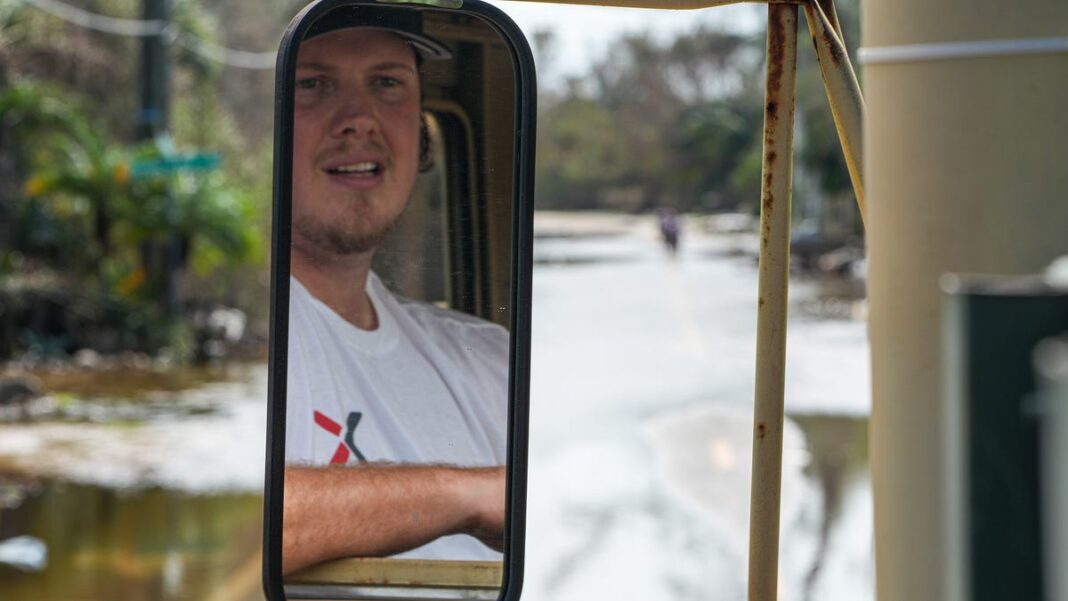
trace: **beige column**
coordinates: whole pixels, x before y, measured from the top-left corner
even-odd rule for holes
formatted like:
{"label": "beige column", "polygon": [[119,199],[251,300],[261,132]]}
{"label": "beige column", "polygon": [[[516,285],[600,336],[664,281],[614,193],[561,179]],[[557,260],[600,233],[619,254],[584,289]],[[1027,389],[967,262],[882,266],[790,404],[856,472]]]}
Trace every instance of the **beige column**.
{"label": "beige column", "polygon": [[874,492],[877,598],[882,601],[944,601],[948,592],[943,481],[947,478],[941,444],[942,431],[941,296],[936,281],[945,272],[1016,274],[1037,272],[1056,256],[1068,252],[1068,54],[1057,45],[1068,36],[1068,2],[1061,0],[1019,0],[1012,2],[965,0],[866,0],[863,6],[861,69],[866,102],[864,173],[868,202],[869,286],[874,395],[870,437]]}

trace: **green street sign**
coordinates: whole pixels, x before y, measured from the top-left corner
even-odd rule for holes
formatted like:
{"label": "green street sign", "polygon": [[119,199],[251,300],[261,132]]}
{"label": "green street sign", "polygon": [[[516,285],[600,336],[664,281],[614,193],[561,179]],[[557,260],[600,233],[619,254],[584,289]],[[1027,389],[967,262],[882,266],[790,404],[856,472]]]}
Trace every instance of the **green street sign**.
{"label": "green street sign", "polygon": [[179,171],[207,171],[217,168],[221,162],[221,156],[217,153],[190,153],[188,154],[176,154],[158,159],[147,161],[135,161],[130,169],[134,178],[171,173]]}

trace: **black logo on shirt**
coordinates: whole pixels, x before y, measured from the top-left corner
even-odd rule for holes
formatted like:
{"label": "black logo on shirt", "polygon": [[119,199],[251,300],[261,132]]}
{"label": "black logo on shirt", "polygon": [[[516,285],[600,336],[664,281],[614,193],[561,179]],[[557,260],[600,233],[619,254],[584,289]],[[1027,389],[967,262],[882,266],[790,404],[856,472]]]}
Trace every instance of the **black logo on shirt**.
{"label": "black logo on shirt", "polygon": [[354,433],[362,417],[362,412],[354,411],[349,413],[347,420],[347,428],[344,440],[345,444],[354,455],[358,461],[366,462],[366,458],[358,449],[354,440]]}

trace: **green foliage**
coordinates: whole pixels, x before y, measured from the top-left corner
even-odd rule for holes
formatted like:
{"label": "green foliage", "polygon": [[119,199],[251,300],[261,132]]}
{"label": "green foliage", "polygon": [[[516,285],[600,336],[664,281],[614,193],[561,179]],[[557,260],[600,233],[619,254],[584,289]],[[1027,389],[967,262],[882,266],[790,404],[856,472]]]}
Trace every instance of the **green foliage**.
{"label": "green foliage", "polygon": [[[798,132],[795,141],[795,170],[807,174],[812,189],[797,189],[798,202],[793,205],[800,210],[799,217],[810,219],[822,230],[841,230],[832,233],[837,235],[848,234],[863,235],[863,225],[858,212],[852,186],[814,52],[806,52],[799,55],[797,91],[797,110]],[[859,6],[857,0],[840,0],[834,4],[853,66],[858,66],[856,52],[859,40]],[[839,215],[837,219],[828,219],[832,215]],[[819,209],[805,208],[810,204]]]}
{"label": "green foliage", "polygon": [[[174,0],[172,7],[172,17],[175,27],[185,35],[201,40],[213,40],[218,38],[219,27],[217,21],[211,16],[203,11],[198,0]],[[183,45],[179,45],[175,50],[175,59],[176,67],[188,73],[195,81],[203,82],[212,81],[222,73],[222,66],[194,52]]]}
{"label": "green foliage", "polygon": [[[670,42],[658,42],[647,34],[628,34],[615,43],[605,59],[592,66],[586,85],[574,84],[561,94],[543,94],[541,101],[538,164],[537,206],[548,208],[605,208],[641,210],[667,205],[686,211],[735,209],[752,190],[748,181],[734,179],[730,176],[753,144],[759,145],[762,102],[753,79],[761,75],[754,67],[757,42],[729,32],[701,28]],[[541,38],[542,47],[551,47],[551,39]]]}
{"label": "green foliage", "polygon": [[[804,53],[799,60],[797,113],[801,129],[798,137],[796,154],[799,164],[815,174],[820,189],[824,194],[831,195],[851,192],[851,183],[845,165],[837,134],[814,53]],[[856,0],[840,1],[835,5],[851,59],[856,66],[856,50],[859,39],[859,8]]]}
{"label": "green foliage", "polygon": [[600,187],[618,184],[627,179],[627,135],[613,124],[613,113],[591,100],[573,96],[553,108],[551,127],[542,127],[538,142],[537,169],[539,173],[539,197],[551,199],[546,208],[556,206],[580,208],[590,208]]}
{"label": "green foliage", "polygon": [[177,218],[176,229],[189,239],[192,247],[190,258],[192,266],[199,276],[207,276],[217,268],[245,263],[261,263],[265,259],[262,238],[255,226],[259,205],[249,191],[234,186],[218,173],[196,178],[187,174],[178,177],[174,187],[177,207]]}
{"label": "green foliage", "polygon": [[[16,161],[26,175],[20,196],[13,200],[15,218],[13,243],[3,254],[10,265],[16,256],[34,259],[30,264],[67,274],[65,279],[106,308],[101,314],[125,331],[139,333],[127,347],[168,348],[183,357],[181,341],[189,337],[188,327],[166,315],[159,306],[166,262],[152,259],[174,236],[181,240],[184,251],[179,268],[188,264],[202,277],[223,266],[260,263],[263,259],[262,238],[256,218],[258,211],[252,196],[220,173],[204,174],[182,173],[135,178],[130,171],[134,161],[160,159],[163,155],[154,143],[129,147],[107,139],[101,129],[93,127],[71,97],[49,86],[21,80],[0,95],[0,121],[22,151]],[[23,340],[28,350],[53,353],[37,332],[37,338]]]}
{"label": "green foliage", "polygon": [[102,211],[101,206],[113,188],[115,154],[106,148],[96,131],[91,128],[73,102],[54,87],[20,79],[0,96],[0,120],[6,138],[13,139],[15,152],[12,162],[24,181],[21,197],[13,200],[16,221],[14,250],[23,252],[50,251],[84,269],[99,254],[92,252],[91,229],[81,223]]}
{"label": "green foliage", "polygon": [[[29,316],[41,294],[56,301],[40,305],[32,317],[60,329],[36,333],[58,343],[22,340],[48,352],[77,341],[119,340],[91,345],[111,349],[134,348],[153,352],[167,346],[180,357],[189,326],[165,311],[163,289],[169,265],[167,246],[176,239],[184,303],[227,302],[253,315],[265,315],[265,292],[259,275],[266,266],[265,244],[270,217],[272,92],[274,79],[270,71],[258,72],[227,68],[193,49],[218,44],[251,50],[270,50],[296,8],[290,0],[265,0],[255,3],[210,3],[199,0],[174,0],[171,13],[177,37],[170,46],[170,131],[179,152],[217,152],[223,157],[223,168],[213,172],[182,172],[134,178],[133,163],[162,156],[155,144],[136,142],[142,39],[93,31],[67,22],[20,0],[0,0],[0,294],[14,295],[0,302],[22,299]],[[141,0],[95,0],[84,8],[93,13],[127,19],[141,18]],[[0,339],[0,354],[19,346]],[[104,324],[112,330],[105,335],[97,331]],[[61,341],[56,332],[72,333]]]}
{"label": "green foliage", "polygon": [[729,181],[732,188],[744,192],[741,196],[738,204],[735,209],[742,212],[759,215],[760,211],[760,193],[763,161],[762,146],[754,143],[749,145],[740,158],[734,169],[729,174]]}
{"label": "green foliage", "polygon": [[[539,208],[647,210],[660,205],[690,212],[741,211],[758,213],[761,177],[765,32],[748,35],[702,27],[665,42],[646,34],[626,34],[613,44],[603,59],[595,63],[584,78],[572,78],[563,89],[543,90],[540,96],[536,203]],[[815,57],[803,37],[799,47],[796,154],[794,168],[807,184],[795,188],[799,200],[816,195],[834,202],[852,202],[852,190]],[[854,56],[859,35],[857,1],[844,0],[838,10],[850,54]],[[540,32],[535,39],[541,61],[550,61],[555,47],[551,34]]]}
{"label": "green foliage", "polygon": [[[691,108],[681,114],[674,134],[673,147],[678,151],[679,161],[676,165],[680,185],[685,187],[689,201],[680,201],[678,208],[687,211],[711,211],[736,208],[759,195],[759,160],[760,136],[763,116],[760,103],[723,100],[711,102]],[[758,174],[756,179],[744,176],[742,163],[753,156],[757,157]]]}
{"label": "green foliage", "polygon": [[[207,175],[182,173],[138,179],[131,177],[131,165],[136,161],[162,158],[162,153],[152,144],[128,147],[104,140],[100,130],[89,126],[88,121],[62,94],[31,82],[20,82],[0,96],[0,120],[18,119],[17,136],[33,148],[24,164],[28,169],[23,202],[28,211],[48,214],[56,218],[97,222],[96,238],[86,250],[87,258],[94,262],[148,241],[163,240],[175,233],[217,248],[225,258],[238,261],[255,257],[257,231],[247,228],[256,210],[250,198],[218,174]],[[115,242],[120,242],[120,248],[111,249]]]}

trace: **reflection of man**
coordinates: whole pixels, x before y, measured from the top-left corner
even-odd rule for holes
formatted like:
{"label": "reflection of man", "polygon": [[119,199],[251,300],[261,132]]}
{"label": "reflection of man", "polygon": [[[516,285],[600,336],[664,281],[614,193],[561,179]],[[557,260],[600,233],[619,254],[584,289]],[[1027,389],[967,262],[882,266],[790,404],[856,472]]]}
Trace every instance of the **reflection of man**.
{"label": "reflection of man", "polygon": [[294,121],[292,262],[283,549],[283,569],[286,573],[326,559],[351,556],[383,556],[410,551],[405,557],[444,559],[497,559],[502,537],[506,427],[508,334],[503,328],[462,314],[394,297],[371,270],[372,257],[383,236],[405,208],[426,150],[421,120],[420,62],[445,48],[421,34],[418,22],[382,21],[382,27],[354,29],[329,17],[302,42],[298,58]]}

